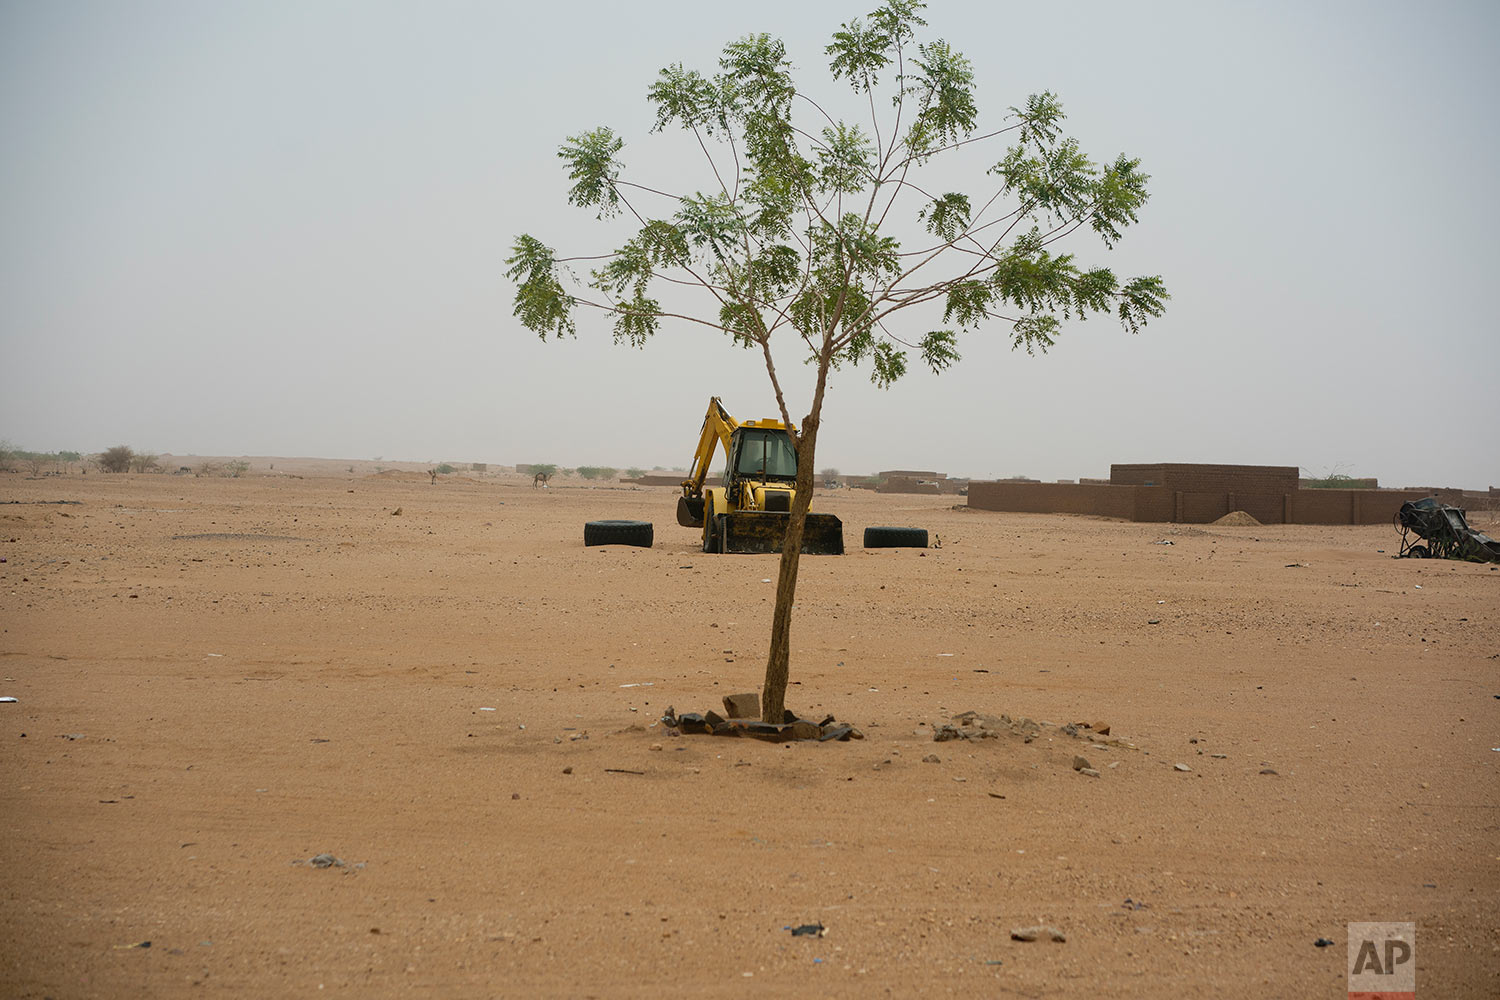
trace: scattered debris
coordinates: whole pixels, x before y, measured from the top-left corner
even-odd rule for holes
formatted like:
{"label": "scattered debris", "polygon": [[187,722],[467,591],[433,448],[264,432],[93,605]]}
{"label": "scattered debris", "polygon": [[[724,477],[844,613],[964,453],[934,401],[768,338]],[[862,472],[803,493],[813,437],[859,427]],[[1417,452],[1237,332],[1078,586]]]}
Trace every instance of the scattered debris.
{"label": "scattered debris", "polygon": [[[724,697],[725,707],[731,714],[727,718],[715,712],[677,714],[670,705],[660,720],[661,724],[684,735],[703,734],[725,737],[746,737],[775,742],[817,741],[821,742],[863,739],[863,734],[854,726],[839,723],[830,715],[819,724],[801,718],[786,710],[781,723],[767,723],[758,718],[759,698],[753,695],[733,695]],[[751,707],[748,698],[755,698],[755,716],[736,716],[734,710]]]}
{"label": "scattered debris", "polygon": [[604,768],[605,773],[614,773],[638,775],[644,775],[645,771],[613,768]]}
{"label": "scattered debris", "polygon": [[922,762],[936,764],[941,762],[939,757],[935,754],[928,754],[922,758]]}
{"label": "scattered debris", "polygon": [[1079,768],[1079,773],[1085,776],[1097,778],[1101,777],[1101,773],[1097,770],[1092,768]]}
{"label": "scattered debris", "polygon": [[1013,940],[1025,942],[1033,942],[1044,939],[1060,943],[1066,942],[1066,936],[1061,930],[1049,925],[1036,925],[1036,926],[1016,928],[1011,930],[1010,935]]}
{"label": "scattered debris", "polygon": [[346,867],[346,863],[341,859],[330,853],[322,853],[308,859],[305,863],[317,868]]}
{"label": "scattered debris", "polygon": [[1013,717],[1007,714],[991,715],[968,710],[953,716],[949,723],[931,723],[932,739],[936,742],[995,739],[1005,736],[1018,736],[1026,743],[1031,743],[1049,730],[1064,736],[1086,741],[1099,748],[1139,749],[1135,744],[1109,735],[1110,727],[1104,723],[1072,723],[1060,726],[1047,722],[1036,721],[1028,717]]}
{"label": "scattered debris", "polygon": [[805,924],[794,927],[788,926],[786,929],[790,930],[792,936],[812,936],[821,938],[827,935],[827,928],[819,922],[815,924]]}
{"label": "scattered debris", "polygon": [[403,512],[403,508],[399,506],[392,511],[391,516],[401,516]]}
{"label": "scattered debris", "polygon": [[1174,764],[1174,770],[1181,772],[1191,772],[1192,770],[1188,765],[1179,762]]}
{"label": "scattered debris", "polygon": [[1315,940],[1314,945],[1319,948],[1324,948],[1332,946],[1336,943],[1333,940],[1321,937]]}
{"label": "scattered debris", "polygon": [[4,696],[0,698],[0,703],[17,703],[18,699],[14,697],[10,696]]}
{"label": "scattered debris", "polygon": [[151,948],[152,944],[151,940],[145,940],[136,943],[112,946],[114,950],[147,949]]}
{"label": "scattered debris", "polygon": [[1072,759],[1072,769],[1075,771],[1081,771],[1091,769],[1091,765],[1087,758],[1080,755],[1075,755]]}
{"label": "scattered debris", "polygon": [[1269,767],[1261,769],[1258,773],[1262,775],[1278,775],[1279,772]]}

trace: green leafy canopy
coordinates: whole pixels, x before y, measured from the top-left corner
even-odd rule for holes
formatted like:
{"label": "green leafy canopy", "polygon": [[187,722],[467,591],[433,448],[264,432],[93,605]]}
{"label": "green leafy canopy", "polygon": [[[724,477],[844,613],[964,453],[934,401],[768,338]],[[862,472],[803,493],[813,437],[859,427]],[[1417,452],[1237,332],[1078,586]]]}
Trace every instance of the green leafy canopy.
{"label": "green leafy canopy", "polygon": [[[770,34],[751,34],[729,43],[709,71],[669,64],[647,88],[656,131],[681,130],[704,152],[703,187],[673,194],[626,177],[623,138],[606,126],[571,134],[557,151],[569,174],[568,202],[632,230],[614,252],[594,260],[583,285],[549,246],[529,234],[515,238],[505,274],[515,287],[514,314],[522,325],[544,337],[574,335],[580,305],[611,317],[615,341],[641,347],[667,319],[719,329],[744,347],[760,346],[779,396],[770,346],[790,337],[821,371],[868,364],[873,382],[889,387],[907,372],[909,352],[935,373],[959,362],[958,338],[993,325],[1008,328],[1013,348],[1033,353],[1054,347],[1065,321],[1110,313],[1132,334],[1163,313],[1170,296],[1160,275],[1119,279],[1110,268],[1081,262],[1076,239],[1091,235],[1106,251],[1116,245],[1147,203],[1149,178],[1138,159],[1120,154],[1100,166],[1063,132],[1064,108],[1051,92],[1030,95],[994,125],[982,125],[975,64],[943,38],[917,38],[928,27],[918,0],[888,0],[866,15],[841,24],[824,50],[829,73],[857,96],[844,118],[799,92],[785,45]],[[927,193],[919,178],[931,160],[976,143],[1008,144],[973,189]],[[914,233],[922,243],[902,245]]]}

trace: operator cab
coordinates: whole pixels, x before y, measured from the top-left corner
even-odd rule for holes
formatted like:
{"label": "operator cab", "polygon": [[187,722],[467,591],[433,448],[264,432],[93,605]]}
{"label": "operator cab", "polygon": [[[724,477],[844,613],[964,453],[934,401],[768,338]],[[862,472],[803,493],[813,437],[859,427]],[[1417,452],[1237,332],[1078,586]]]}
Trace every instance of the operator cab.
{"label": "operator cab", "polygon": [[784,429],[754,428],[742,426],[734,431],[729,462],[730,475],[726,476],[726,480],[746,478],[762,481],[795,482],[797,470],[797,457],[789,436]]}

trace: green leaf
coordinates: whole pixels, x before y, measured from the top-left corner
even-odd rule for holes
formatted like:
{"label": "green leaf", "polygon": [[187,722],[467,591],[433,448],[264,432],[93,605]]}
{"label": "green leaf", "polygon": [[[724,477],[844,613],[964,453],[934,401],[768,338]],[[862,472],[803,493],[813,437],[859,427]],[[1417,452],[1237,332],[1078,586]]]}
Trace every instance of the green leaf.
{"label": "green leaf", "polygon": [[825,54],[833,57],[829,65],[834,80],[847,79],[856,92],[868,92],[878,81],[878,73],[889,64],[890,59],[886,52],[888,37],[876,27],[866,28],[856,19],[841,26],[842,30],[835,32],[832,43],[825,48]]}
{"label": "green leaf", "polygon": [[989,317],[988,307],[997,290],[988,282],[976,280],[957,282],[948,290],[944,314],[944,322],[956,320],[963,329],[970,329]]}
{"label": "green leaf", "polygon": [[765,248],[751,261],[749,269],[750,280],[758,298],[765,301],[777,298],[789,291],[802,275],[802,256],[795,248],[783,245],[775,245]]}
{"label": "green leaf", "polygon": [[699,194],[682,198],[676,215],[677,227],[689,244],[699,249],[707,249],[717,260],[724,261],[726,254],[741,245],[745,224],[732,202],[724,195],[708,196]]}
{"label": "green leaf", "polygon": [[871,381],[880,388],[887,389],[906,373],[906,352],[897,350],[891,343],[882,340],[875,343],[872,355],[872,365]]}
{"label": "green leaf", "polygon": [[1073,284],[1073,300],[1075,313],[1081,319],[1086,318],[1086,312],[1104,312],[1112,307],[1119,282],[1108,268],[1098,268],[1080,273]]}
{"label": "green leaf", "polygon": [[515,241],[512,254],[505,262],[508,266],[505,274],[516,286],[513,313],[525,327],[537,333],[545,341],[549,333],[560,338],[564,334],[577,335],[571,312],[575,300],[565,292],[557,276],[557,267],[553,251],[533,237],[524,234]]}
{"label": "green leaf", "polygon": [[916,69],[915,82],[908,90],[917,97],[918,115],[907,135],[907,144],[914,156],[922,157],[941,144],[950,144],[972,133],[978,115],[973,96],[973,70],[969,60],[941,40],[919,45],[919,58],[912,60]]}
{"label": "green leaf", "polygon": [[1120,294],[1118,315],[1123,325],[1134,335],[1151,318],[1163,315],[1166,301],[1170,299],[1160,275],[1137,277],[1126,283]]}
{"label": "green leaf", "polygon": [[920,344],[921,353],[924,361],[936,375],[960,360],[960,356],[956,348],[956,334],[951,330],[937,330],[925,334]]}
{"label": "green leaf", "polygon": [[1123,154],[1102,173],[1096,184],[1094,195],[1096,206],[1090,223],[1109,248],[1121,238],[1120,229],[1137,221],[1137,211],[1148,199],[1146,184],[1150,177],[1139,170],[1140,159],[1127,159]]}
{"label": "green leaf", "polygon": [[663,131],[667,125],[676,122],[689,129],[700,129],[711,136],[718,130],[727,131],[729,110],[721,90],[699,72],[687,70],[680,64],[675,64],[660,71],[657,80],[648,91],[648,97],[656,106],[656,120],[652,132]]}
{"label": "green leaf", "polygon": [[1013,350],[1024,345],[1028,355],[1033,355],[1039,350],[1043,353],[1054,344],[1060,329],[1060,324],[1056,317],[1050,314],[1025,316],[1015,321],[1013,325]]}
{"label": "green leaf", "polygon": [[615,344],[626,343],[633,347],[643,347],[647,339],[655,332],[659,325],[660,306],[657,301],[645,296],[643,287],[637,286],[634,296],[629,302],[617,305],[614,311],[617,317],[614,329],[614,340]]}
{"label": "green leaf", "polygon": [[847,194],[861,191],[873,178],[873,150],[868,139],[858,126],[851,127],[839,123],[823,130],[824,145],[819,151],[819,175],[821,190],[826,192]]}
{"label": "green leaf", "polygon": [[1047,250],[1037,249],[1034,240],[1018,242],[1017,246],[999,257],[989,280],[996,294],[1004,300],[1031,311],[1069,310],[1073,303],[1073,285],[1079,274],[1071,255],[1052,256]]}
{"label": "green leaf", "polygon": [[570,136],[557,155],[569,164],[569,179],[575,182],[569,193],[568,203],[583,207],[598,207],[597,217],[601,219],[612,217],[618,212],[619,198],[615,183],[622,165],[614,158],[623,146],[623,140],[616,137],[607,126],[574,136]]}
{"label": "green leaf", "polygon": [[727,301],[721,306],[719,319],[720,325],[730,331],[735,341],[746,348],[762,341],[767,333],[762,316],[759,311],[744,303],[737,301]]}
{"label": "green leaf", "polygon": [[1019,120],[1019,144],[1023,148],[1030,143],[1042,147],[1052,144],[1059,134],[1058,123],[1065,118],[1061,105],[1056,96],[1049,91],[1028,96],[1025,109],[1010,107],[1011,114]]}
{"label": "green leaf", "polygon": [[947,243],[952,243],[967,229],[971,216],[970,200],[965,194],[949,192],[939,197],[919,212],[919,218],[925,220],[927,231],[936,235]]}

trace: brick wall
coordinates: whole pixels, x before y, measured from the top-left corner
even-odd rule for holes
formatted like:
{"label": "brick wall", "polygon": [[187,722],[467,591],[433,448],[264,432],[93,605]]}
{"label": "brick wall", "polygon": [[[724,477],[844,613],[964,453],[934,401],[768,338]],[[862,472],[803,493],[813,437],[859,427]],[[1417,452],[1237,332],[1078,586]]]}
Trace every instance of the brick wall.
{"label": "brick wall", "polygon": [[1111,466],[1111,483],[1121,485],[1147,485],[1166,486],[1186,492],[1264,494],[1282,494],[1298,489],[1298,467],[1168,463],[1149,464],[1115,464]]}
{"label": "brick wall", "polygon": [[1018,512],[1092,514],[1132,520],[1136,518],[1136,487],[1017,483],[1013,482],[970,482],[968,496],[968,506],[986,510]]}
{"label": "brick wall", "polygon": [[[1180,489],[1169,486],[1054,484],[995,481],[969,484],[968,505],[978,509],[1013,512],[1086,514],[1146,522],[1209,523],[1234,510],[1243,510],[1264,524],[1389,524],[1403,503],[1434,495],[1443,503],[1464,507],[1464,496],[1457,490],[1367,490],[1213,491]],[[1255,482],[1254,476],[1239,481]]]}
{"label": "brick wall", "polygon": [[915,478],[903,477],[891,477],[883,481],[877,488],[877,492],[887,494],[891,493],[920,494],[938,494],[940,490],[939,484],[934,481],[923,482]]}

